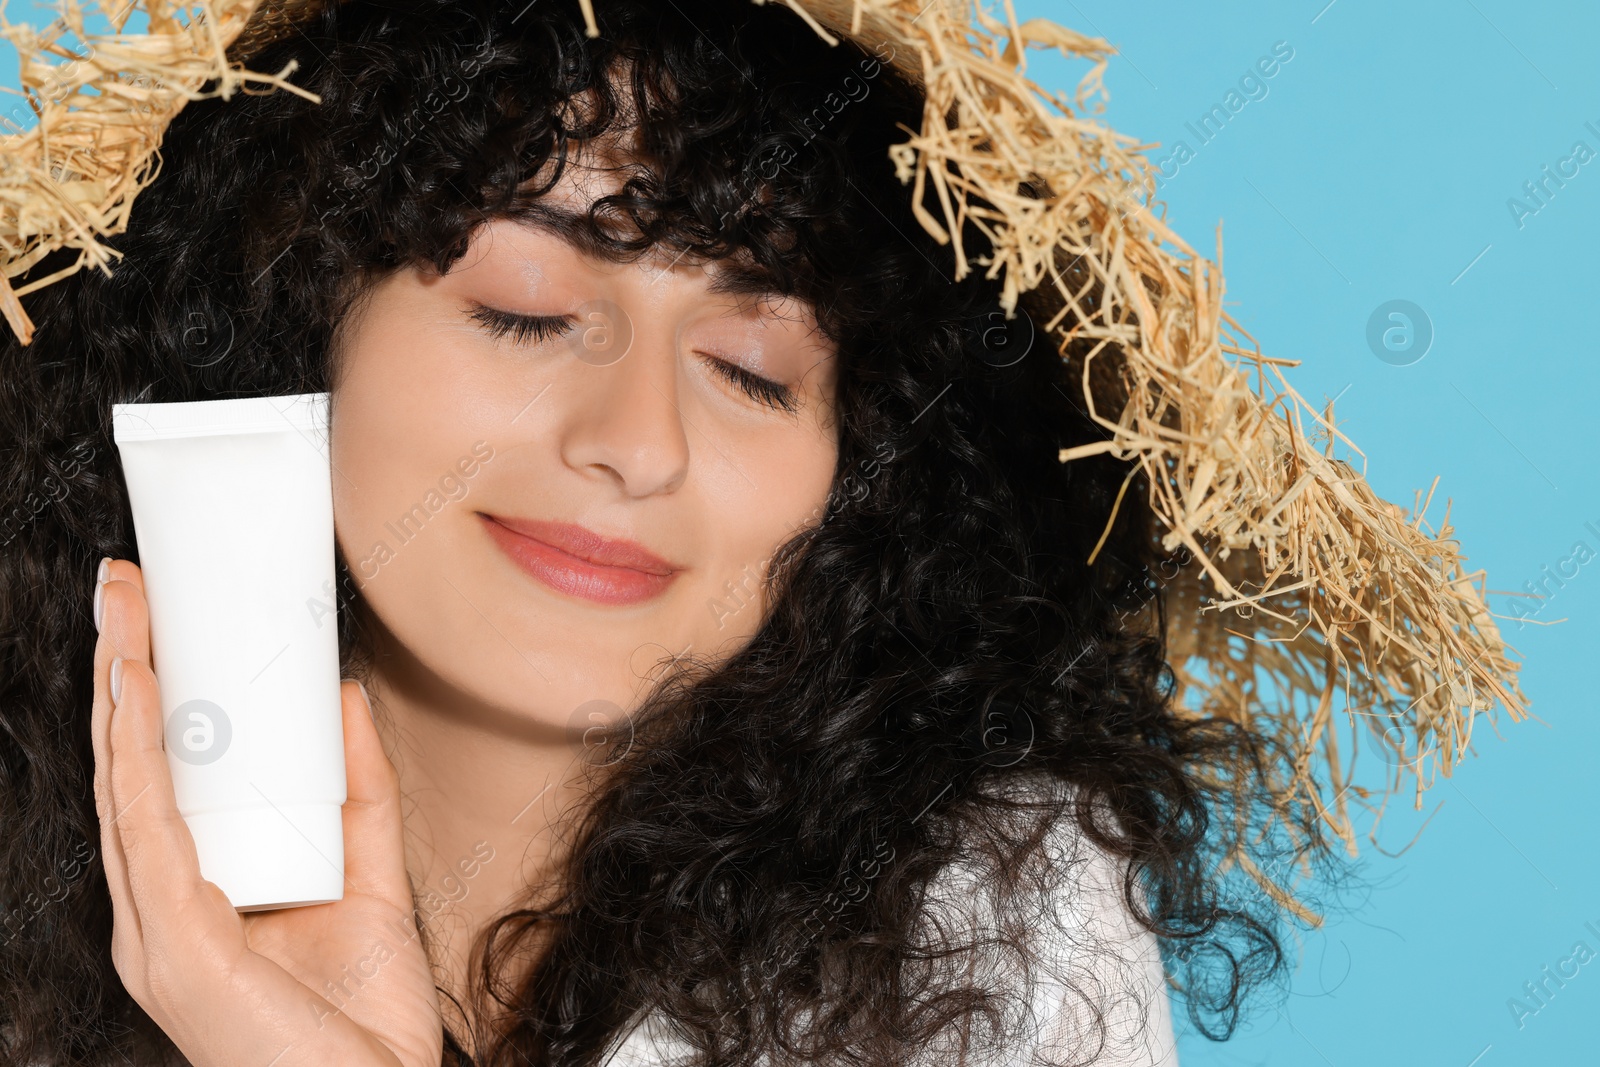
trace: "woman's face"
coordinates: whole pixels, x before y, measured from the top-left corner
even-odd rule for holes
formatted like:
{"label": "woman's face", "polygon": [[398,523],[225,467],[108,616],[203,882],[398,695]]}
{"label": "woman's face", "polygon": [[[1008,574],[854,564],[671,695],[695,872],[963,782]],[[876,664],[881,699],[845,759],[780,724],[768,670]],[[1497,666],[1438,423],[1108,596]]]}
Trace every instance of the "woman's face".
{"label": "woman's face", "polygon": [[[337,545],[381,628],[384,683],[528,735],[565,736],[633,708],[664,662],[685,654],[727,656],[745,643],[767,613],[760,588],[775,547],[821,517],[836,461],[834,346],[816,329],[813,310],[795,300],[712,292],[719,271],[659,256],[627,265],[589,258],[553,231],[513,220],[484,223],[449,274],[408,267],[380,282],[340,332],[333,388],[332,454]],[[600,191],[592,174],[574,166],[545,199],[567,210],[581,209]],[[501,312],[551,318],[547,325],[511,325]],[[768,380],[746,389],[741,374]]]}

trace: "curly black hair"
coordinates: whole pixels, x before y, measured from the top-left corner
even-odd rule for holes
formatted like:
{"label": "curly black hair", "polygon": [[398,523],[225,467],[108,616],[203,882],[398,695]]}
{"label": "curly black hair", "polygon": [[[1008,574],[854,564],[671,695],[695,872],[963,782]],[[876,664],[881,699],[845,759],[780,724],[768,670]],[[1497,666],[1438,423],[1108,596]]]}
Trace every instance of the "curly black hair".
{"label": "curly black hair", "polygon": [[[995,989],[936,977],[939,957],[1008,947],[928,943],[921,922],[929,881],[953,862],[978,855],[1011,888],[1050,828],[1071,819],[1087,839],[1128,861],[1124,900],[1159,941],[1195,1028],[1218,1040],[1234,1031],[1249,993],[1284,971],[1278,905],[1234,886],[1221,859],[1243,841],[1263,865],[1328,852],[1309,815],[1290,854],[1245,774],[1274,757],[1271,741],[1238,722],[1180,713],[1165,652],[1164,566],[1139,478],[1108,454],[1060,464],[1056,450],[1105,436],[1084,412],[1071,347],[1057,352],[1026,314],[1004,317],[976,226],[963,235],[974,269],[958,281],[951,251],[921,228],[885,149],[921,126],[921,90],[892,67],[892,45],[822,41],[790,8],[741,0],[602,0],[594,39],[571,0],[349,0],[326,8],[249,59],[322,96],[320,105],[280,89],[191,102],[168,128],[159,177],[141,194],[112,272],[81,271],[27,298],[41,324],[31,345],[1,342],[0,596],[0,1065],[172,1062],[176,1049],[124,991],[110,962],[111,918],[91,788],[92,575],[101,556],[138,558],[109,424],[110,404],[325,391],[339,325],[369,283],[410,264],[448,271],[483,222],[530,213],[574,147],[636,120],[642,148],[627,184],[594,204],[580,235],[598,253],[625,261],[661,244],[705,260],[735,257],[811,305],[840,353],[838,463],[826,512],[780,547],[769,572],[771,614],[745,646],[723,660],[682,660],[633,715],[634,739],[581,819],[560,900],[503,914],[487,932],[474,981],[509,1012],[504,1033],[446,1036],[446,1063],[592,1065],[642,1008],[674,1019],[708,1064],[750,1064],[772,1054],[833,1063],[897,1064],[959,1027],[1001,1018]],[[371,655],[355,585],[340,559],[341,649],[350,675]],[[538,967],[513,989],[495,976],[535,943]],[[1002,787],[1026,781],[1069,785],[1028,801]],[[65,265],[62,251],[37,263],[19,284]]]}

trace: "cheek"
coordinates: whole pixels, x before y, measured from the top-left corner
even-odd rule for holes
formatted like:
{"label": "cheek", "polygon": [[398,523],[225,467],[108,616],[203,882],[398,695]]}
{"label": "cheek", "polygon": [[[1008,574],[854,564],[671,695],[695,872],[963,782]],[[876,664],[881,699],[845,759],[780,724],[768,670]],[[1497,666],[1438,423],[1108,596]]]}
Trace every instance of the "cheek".
{"label": "cheek", "polygon": [[439,362],[418,346],[377,331],[353,343],[333,403],[331,443],[337,540],[357,581],[369,582],[381,573],[390,579],[408,569],[400,561],[425,556],[428,528],[444,519],[460,521],[459,513],[471,499],[471,485],[459,469],[464,458],[470,463],[474,443],[488,439],[483,427],[471,422],[473,406],[452,402],[452,385],[438,374]]}
{"label": "cheek", "polygon": [[776,457],[754,513],[760,518],[765,540],[775,547],[777,543],[790,537],[798,530],[819,523],[826,508],[837,459],[837,449],[831,436],[819,432],[807,447],[788,451]]}
{"label": "cheek", "polygon": [[701,591],[704,611],[696,611],[697,629],[708,648],[731,637],[744,637],[754,633],[769,606],[762,598],[762,585],[776,549],[803,529],[818,524],[824,515],[838,453],[832,432],[819,427],[807,434],[773,440],[742,450],[742,470],[708,488],[709,528],[717,531],[717,547],[706,567]]}
{"label": "cheek", "polygon": [[835,428],[820,418],[814,418],[788,435],[770,435],[744,452],[748,459],[744,476],[725,487],[737,496],[725,508],[725,514],[738,515],[744,541],[766,554],[800,529],[821,521],[833,479],[838,454]]}

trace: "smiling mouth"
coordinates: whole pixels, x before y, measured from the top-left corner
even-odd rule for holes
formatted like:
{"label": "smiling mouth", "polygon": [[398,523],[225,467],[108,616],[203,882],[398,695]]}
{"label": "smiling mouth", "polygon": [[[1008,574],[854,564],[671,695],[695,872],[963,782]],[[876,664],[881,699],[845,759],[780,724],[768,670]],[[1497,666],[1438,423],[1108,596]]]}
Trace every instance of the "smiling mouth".
{"label": "smiling mouth", "polygon": [[[606,541],[588,531],[566,524],[539,524],[516,520],[501,521],[480,511],[479,516],[492,541],[522,570],[553,590],[593,602],[611,605],[640,603],[662,594],[679,570],[632,543]],[[581,555],[532,535],[529,530],[550,531],[587,555]],[[515,522],[521,529],[512,529],[507,522]],[[620,565],[619,560],[627,560],[630,565]],[[598,562],[589,555],[609,562]]]}

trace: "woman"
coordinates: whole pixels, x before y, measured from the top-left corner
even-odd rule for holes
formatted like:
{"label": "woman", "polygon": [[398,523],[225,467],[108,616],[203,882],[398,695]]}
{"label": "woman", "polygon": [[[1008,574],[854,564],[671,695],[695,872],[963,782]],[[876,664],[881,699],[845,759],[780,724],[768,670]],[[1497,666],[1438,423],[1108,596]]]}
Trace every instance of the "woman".
{"label": "woman", "polygon": [[[1055,451],[1105,437],[1074,399],[1060,358],[998,312],[999,286],[975,271],[955,281],[949,250],[925,234],[885,152],[922,113],[886,48],[824,44],[791,9],[726,0],[684,6],[605,0],[593,39],[576,4],[349,0],[250,57],[257,70],[295,60],[318,105],[283,91],[190,104],[175,121],[110,277],[87,271],[39,293],[43,324],[30,347],[7,344],[3,371],[14,485],[65,487],[16,529],[4,558],[4,882],[10,927],[0,977],[11,1044],[0,1063],[112,1062],[426,1064],[757,1063],[1174,1063],[1161,955],[1195,1027],[1224,1038],[1251,990],[1283,968],[1273,901],[1236,894],[1217,867],[1225,833],[1249,840],[1259,815],[1210,769],[1261,763],[1271,742],[1237,722],[1176,717],[1149,579],[1166,565],[1124,465],[1104,455],[1060,464]],[[108,426],[111,403],[299,393],[330,390],[348,778],[346,898],[334,904],[239,916],[198,870],[167,779],[140,574]],[[961,245],[975,264],[987,245],[975,222]],[[1308,815],[1301,848],[1323,849]]]}

